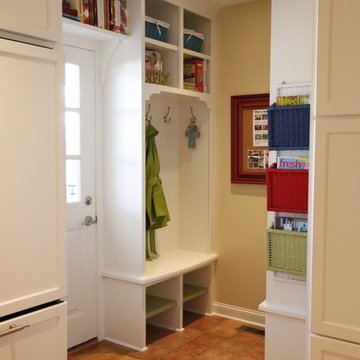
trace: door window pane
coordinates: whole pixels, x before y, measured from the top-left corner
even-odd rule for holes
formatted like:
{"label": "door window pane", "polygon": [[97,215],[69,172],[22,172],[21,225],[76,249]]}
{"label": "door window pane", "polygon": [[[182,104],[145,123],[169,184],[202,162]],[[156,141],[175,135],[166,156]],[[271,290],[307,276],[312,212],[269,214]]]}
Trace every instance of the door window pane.
{"label": "door window pane", "polygon": [[70,159],[66,160],[66,185],[67,199],[67,203],[79,202],[81,198],[80,173],[80,160],[77,160]]}
{"label": "door window pane", "polygon": [[66,111],[65,114],[66,141],[66,155],[80,155],[80,115],[78,112],[70,111]]}
{"label": "door window pane", "polygon": [[79,66],[74,64],[66,63],[65,66],[65,106],[68,108],[80,108],[80,71]]}

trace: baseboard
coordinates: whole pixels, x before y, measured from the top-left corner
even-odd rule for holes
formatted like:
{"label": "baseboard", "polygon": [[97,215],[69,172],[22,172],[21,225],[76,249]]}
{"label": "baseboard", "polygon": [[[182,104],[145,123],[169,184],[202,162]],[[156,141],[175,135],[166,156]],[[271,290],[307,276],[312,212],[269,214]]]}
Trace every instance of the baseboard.
{"label": "baseboard", "polygon": [[213,304],[214,314],[227,318],[237,320],[246,323],[251,324],[265,328],[265,314],[262,312],[234,306],[222,303],[214,302]]}
{"label": "baseboard", "polygon": [[141,347],[134,346],[130,344],[113,339],[108,337],[104,337],[103,340],[109,341],[109,342],[126,347],[136,351],[143,352],[147,350],[149,348],[145,347],[141,348]]}

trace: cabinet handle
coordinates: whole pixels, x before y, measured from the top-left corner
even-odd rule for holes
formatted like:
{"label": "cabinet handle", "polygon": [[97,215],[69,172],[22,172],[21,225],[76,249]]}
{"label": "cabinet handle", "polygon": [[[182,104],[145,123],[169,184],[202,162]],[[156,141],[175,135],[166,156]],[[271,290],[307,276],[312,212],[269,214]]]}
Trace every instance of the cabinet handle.
{"label": "cabinet handle", "polygon": [[13,324],[14,323],[10,324],[9,329],[5,330],[0,332],[0,337],[12,334],[13,333],[20,331],[30,326],[29,324],[27,325],[23,325],[15,326],[17,325]]}

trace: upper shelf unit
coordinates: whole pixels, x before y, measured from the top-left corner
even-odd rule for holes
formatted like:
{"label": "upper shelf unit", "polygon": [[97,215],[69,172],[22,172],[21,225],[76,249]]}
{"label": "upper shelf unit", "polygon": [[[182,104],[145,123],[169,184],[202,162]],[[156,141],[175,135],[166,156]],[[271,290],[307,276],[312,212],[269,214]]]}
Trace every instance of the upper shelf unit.
{"label": "upper shelf unit", "polygon": [[[204,17],[186,10],[184,10],[184,23],[183,28],[186,35],[187,30],[190,30],[194,32],[194,36],[196,36],[196,33],[203,35],[202,44],[200,48],[200,51],[196,51],[197,55],[199,52],[205,56],[210,56],[210,48],[211,36],[210,29],[211,27],[210,20]],[[190,35],[190,40],[184,38],[184,52],[187,52],[188,47],[186,43],[192,40]]]}
{"label": "upper shelf unit", "polygon": [[[154,38],[162,38],[163,42],[177,46],[179,45],[179,41],[180,19],[179,15],[180,13],[180,9],[178,6],[174,5],[162,0],[146,0],[145,5],[145,13],[146,17],[150,22],[148,29],[148,34],[153,35],[147,37]],[[158,23],[151,23],[152,19]]]}
{"label": "upper shelf unit", "polygon": [[112,39],[119,39],[128,37],[128,21],[127,0],[122,1],[118,0],[112,0],[101,2],[89,2],[73,0],[70,0],[62,3],[63,32],[69,34],[78,36],[92,40],[101,41]]}
{"label": "upper shelf unit", "polygon": [[161,91],[175,92],[180,94],[201,97],[210,93],[211,29],[211,20],[205,17],[163,0],[145,0],[145,32],[144,36],[145,58],[145,81],[147,85],[148,91],[159,92],[158,86],[162,84]]}

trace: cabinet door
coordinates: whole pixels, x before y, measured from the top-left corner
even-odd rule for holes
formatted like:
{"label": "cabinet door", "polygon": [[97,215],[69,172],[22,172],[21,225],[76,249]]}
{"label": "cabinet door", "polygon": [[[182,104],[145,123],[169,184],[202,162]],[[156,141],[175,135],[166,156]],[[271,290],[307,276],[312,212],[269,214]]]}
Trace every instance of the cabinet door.
{"label": "cabinet door", "polygon": [[332,339],[325,338],[317,336],[311,336],[310,344],[311,348],[311,359],[314,360],[360,360],[360,345],[344,342]]}
{"label": "cabinet door", "polygon": [[360,283],[359,279],[360,269],[359,263],[360,245],[359,237],[360,191],[360,168],[358,164],[358,156],[360,140],[360,119],[331,118],[327,120],[316,120],[314,176],[313,252],[312,271],[312,293],[311,332],[354,342],[359,342],[360,336]]}
{"label": "cabinet door", "polygon": [[356,0],[318,0],[319,6],[318,11],[319,15],[318,24],[316,84],[317,88],[316,95],[316,109],[317,115],[329,115],[360,114],[360,94],[359,90],[360,74],[360,42],[355,40],[360,32],[360,22],[358,18],[360,11],[360,1]]}
{"label": "cabinet door", "polygon": [[[51,307],[5,321],[0,323],[0,360],[65,360],[67,356],[66,337],[66,304],[62,303]],[[9,331],[10,326],[14,328]]]}
{"label": "cabinet door", "polygon": [[0,232],[0,252],[1,256],[0,267],[0,316],[51,301],[65,296],[65,224],[64,220],[65,198],[63,131],[63,123],[61,107],[62,89],[60,85],[63,81],[63,58],[61,53],[47,49],[0,39],[0,76],[1,80],[0,95],[0,197],[1,201],[0,212],[1,225]]}
{"label": "cabinet door", "polygon": [[59,41],[61,29],[61,1],[57,0],[22,0],[18,1],[10,0],[1,0],[0,23],[0,30],[8,31],[46,40],[55,41]]}

